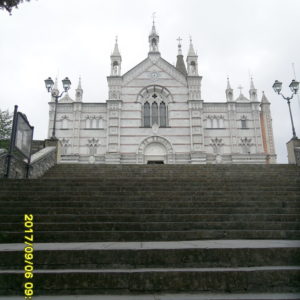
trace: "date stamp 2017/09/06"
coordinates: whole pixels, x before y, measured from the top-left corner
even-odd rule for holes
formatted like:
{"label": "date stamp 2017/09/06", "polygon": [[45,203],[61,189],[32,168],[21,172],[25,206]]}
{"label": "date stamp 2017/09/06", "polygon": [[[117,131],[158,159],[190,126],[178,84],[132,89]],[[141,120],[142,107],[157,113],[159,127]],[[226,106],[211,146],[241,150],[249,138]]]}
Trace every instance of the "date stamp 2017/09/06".
{"label": "date stamp 2017/09/06", "polygon": [[25,276],[24,290],[25,300],[31,300],[33,295],[33,284],[32,280],[34,275],[33,274],[34,266],[33,262],[34,254],[34,250],[33,246],[34,236],[33,224],[34,218],[32,214],[25,214],[24,217],[24,226],[25,230],[24,241],[25,245],[24,250],[24,278]]}

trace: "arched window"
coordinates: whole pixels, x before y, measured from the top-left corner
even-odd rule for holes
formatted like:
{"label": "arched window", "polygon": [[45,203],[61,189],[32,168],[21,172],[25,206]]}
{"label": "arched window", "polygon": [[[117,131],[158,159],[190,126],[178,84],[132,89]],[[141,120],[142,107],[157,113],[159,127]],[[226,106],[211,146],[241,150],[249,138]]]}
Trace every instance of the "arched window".
{"label": "arched window", "polygon": [[212,128],[218,128],[218,121],[216,117],[214,117],[212,121]]}
{"label": "arched window", "polygon": [[147,101],[144,105],[144,127],[150,127],[150,105]]}
{"label": "arched window", "polygon": [[61,129],[68,129],[68,120],[66,117],[62,119]]}
{"label": "arched window", "polygon": [[191,64],[191,74],[196,74],[196,65],[195,61],[192,61]]}
{"label": "arched window", "polygon": [[224,128],[224,119],[221,117],[219,120],[219,128]]}
{"label": "arched window", "polygon": [[154,85],[145,88],[139,93],[138,97],[137,102],[141,103],[141,126],[148,128],[156,124],[160,127],[164,127],[165,128],[169,126],[168,117],[168,112],[169,103],[173,102],[172,96],[166,88],[158,85]]}
{"label": "arched window", "polygon": [[153,102],[152,107],[152,125],[156,123],[157,124],[159,124],[158,119],[158,106],[156,102]]}
{"label": "arched window", "polygon": [[242,129],[246,129],[247,127],[247,121],[246,117],[242,117],[241,122],[241,127]]}
{"label": "arched window", "polygon": [[160,127],[165,127],[167,126],[166,121],[166,106],[164,102],[161,102],[160,105]]}
{"label": "arched window", "polygon": [[114,61],[113,64],[113,75],[118,75],[119,71],[119,65],[117,61]]}
{"label": "arched window", "polygon": [[97,129],[97,122],[96,118],[93,118],[92,121],[91,128],[95,129],[96,127]]}

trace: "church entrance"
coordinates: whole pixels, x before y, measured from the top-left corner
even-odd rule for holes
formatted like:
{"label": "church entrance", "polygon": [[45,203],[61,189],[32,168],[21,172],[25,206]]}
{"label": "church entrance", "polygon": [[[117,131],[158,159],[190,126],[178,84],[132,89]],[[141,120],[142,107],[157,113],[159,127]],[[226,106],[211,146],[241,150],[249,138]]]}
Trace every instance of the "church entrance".
{"label": "church entrance", "polygon": [[153,142],[146,146],[144,154],[145,156],[145,162],[148,164],[164,164],[166,161],[166,156],[167,152],[165,147],[161,143]]}

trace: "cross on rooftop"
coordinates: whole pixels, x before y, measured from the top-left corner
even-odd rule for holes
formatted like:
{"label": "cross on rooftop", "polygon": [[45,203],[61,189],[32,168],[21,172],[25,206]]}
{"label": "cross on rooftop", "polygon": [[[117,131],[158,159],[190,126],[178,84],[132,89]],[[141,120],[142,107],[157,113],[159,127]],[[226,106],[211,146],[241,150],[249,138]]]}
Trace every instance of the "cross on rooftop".
{"label": "cross on rooftop", "polygon": [[242,90],[243,88],[240,84],[238,87],[239,91],[240,89],[240,94],[242,94]]}
{"label": "cross on rooftop", "polygon": [[179,37],[178,36],[177,40],[179,43],[180,45],[182,40],[180,37]]}
{"label": "cross on rooftop", "polygon": [[157,12],[153,12],[152,15],[153,21],[153,25],[155,23],[156,13]]}

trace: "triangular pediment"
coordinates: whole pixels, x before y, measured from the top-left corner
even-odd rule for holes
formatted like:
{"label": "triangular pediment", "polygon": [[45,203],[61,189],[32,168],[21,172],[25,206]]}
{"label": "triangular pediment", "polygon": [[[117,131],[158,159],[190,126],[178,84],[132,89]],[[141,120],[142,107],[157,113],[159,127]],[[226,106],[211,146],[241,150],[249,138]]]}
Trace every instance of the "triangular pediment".
{"label": "triangular pediment", "polygon": [[[183,73],[176,69],[176,67],[171,64],[164,59],[159,56],[153,56],[149,55],[147,58],[123,75],[123,83],[126,85],[133,80],[140,77],[143,74],[147,72],[149,73],[149,76],[151,76],[151,73],[163,73],[170,78],[175,80],[184,86],[187,84],[186,77]],[[155,78],[152,79],[155,80]]]}

